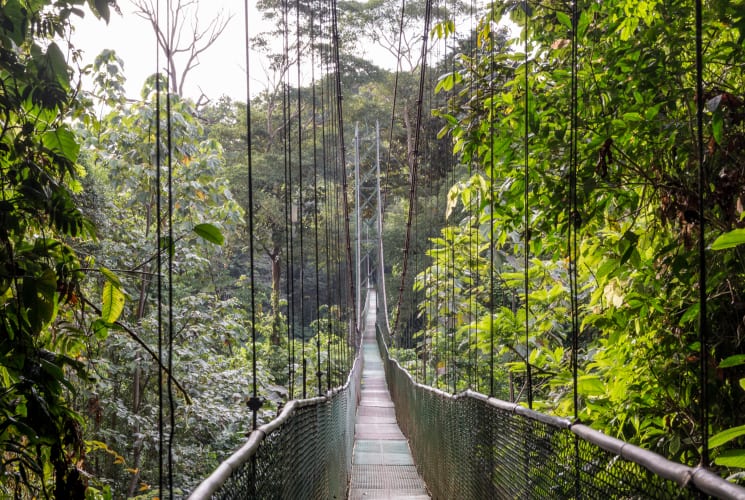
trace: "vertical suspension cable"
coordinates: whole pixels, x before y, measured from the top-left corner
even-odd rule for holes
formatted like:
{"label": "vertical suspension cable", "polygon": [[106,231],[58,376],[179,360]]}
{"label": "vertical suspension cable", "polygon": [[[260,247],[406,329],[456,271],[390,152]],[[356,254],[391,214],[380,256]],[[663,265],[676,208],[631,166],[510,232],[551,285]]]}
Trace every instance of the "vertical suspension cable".
{"label": "vertical suspension cable", "polygon": [[[164,343],[162,322],[163,313],[162,266],[162,235],[161,218],[162,208],[161,185],[161,166],[162,156],[161,137],[162,133],[160,120],[162,111],[161,101],[160,50],[156,35],[156,73],[155,118],[156,140],[156,174],[156,265],[157,287],[157,312],[158,360],[161,366],[163,365],[163,351]],[[164,445],[164,422],[163,369],[158,369],[158,453],[159,457],[158,470],[158,482],[160,495],[162,494],[165,483],[163,463],[165,454]],[[160,26],[160,0],[156,0],[156,26]]]}
{"label": "vertical suspension cable", "polygon": [[[332,171],[331,175],[334,182],[334,196],[331,208],[332,216],[331,221],[333,225],[331,229],[337,241],[342,241],[342,223],[343,215],[341,207],[341,196],[340,189],[336,188],[341,182],[340,175],[340,147],[338,143],[338,125],[337,120],[330,120],[331,136],[335,146],[335,153],[333,157]],[[335,288],[336,294],[337,308],[336,315],[340,326],[343,322],[348,291],[345,292],[341,280],[345,273],[342,264],[342,257],[340,245],[334,245],[332,249],[333,253],[333,259],[336,269],[336,278],[337,282]],[[348,327],[341,334],[342,340],[339,351],[344,369],[348,367],[350,343],[348,336]],[[338,96],[331,98],[334,93],[330,88],[329,102],[332,108],[332,114],[338,115],[338,107],[334,105],[338,103]]]}
{"label": "vertical suspension cable", "polygon": [[[473,212],[470,214],[471,220],[469,224],[469,243],[470,261],[475,263],[475,270],[472,283],[472,290],[469,307],[470,311],[470,316],[469,320],[473,325],[478,317],[478,306],[477,295],[480,284],[480,267],[479,263],[480,245],[480,232],[478,224],[478,209],[480,205],[481,198],[479,195],[477,203],[471,203]],[[473,357],[471,361],[474,368],[474,376],[473,380],[476,392],[480,392],[479,359],[479,327],[473,326],[474,347],[471,353]],[[469,51],[472,60],[475,59],[474,55],[476,49],[473,43],[474,29],[475,0],[471,0],[469,8]],[[474,94],[474,78],[471,76],[468,85],[469,87],[468,94],[471,99]],[[473,174],[473,157],[468,167],[469,176]]]}
{"label": "vertical suspension cable", "polygon": [[297,102],[297,147],[298,169],[298,195],[297,218],[299,229],[299,279],[300,295],[299,299],[300,315],[300,331],[302,335],[302,361],[303,379],[302,396],[304,400],[307,396],[307,369],[304,296],[304,272],[305,268],[304,253],[304,219],[303,178],[302,119],[301,62],[301,43],[300,0],[295,0],[296,16],[297,86],[296,92]]}
{"label": "vertical suspension cable", "polygon": [[409,204],[402,268],[401,284],[399,288],[398,304],[396,310],[394,325],[394,331],[397,330],[399,320],[408,265],[408,260],[410,249],[412,220],[415,210],[416,197],[417,175],[419,155],[419,144],[421,127],[424,87],[426,71],[428,46],[428,36],[431,17],[432,4],[432,0],[426,0],[425,13],[424,32],[422,38],[422,48],[420,60],[421,64],[417,105],[417,113],[414,146],[412,156],[409,160],[410,166],[410,181]]}
{"label": "vertical suspension cable", "polygon": [[[342,206],[344,202],[339,189],[335,189],[336,195],[334,200],[335,210],[334,224],[337,241],[342,241],[344,221],[344,210]],[[338,123],[334,120],[333,125],[336,138],[337,152],[335,156],[334,169],[334,176],[337,184],[345,185],[343,179],[347,176],[345,167],[340,160],[340,149],[345,146],[338,144]],[[339,321],[344,321],[349,308],[349,300],[353,296],[347,286],[346,291],[342,289],[341,282],[337,288],[339,306],[338,317]],[[346,279],[351,280],[350,270],[345,266],[341,248],[337,245],[335,248],[335,258],[337,270],[337,279],[340,281],[343,275]],[[350,367],[350,353],[353,346],[349,334],[349,329],[345,327],[345,337],[346,341],[342,352],[344,356],[345,369]],[[338,104],[335,109],[338,115]]]}
{"label": "vertical suspension cable", "polygon": [[[494,204],[495,193],[494,189],[495,183],[494,125],[495,104],[494,73],[494,69],[492,66],[489,83],[490,108],[488,114],[489,124],[490,166],[489,183],[490,201],[489,199],[490,214],[489,219],[490,229],[489,252],[489,283],[490,297],[489,301],[490,329],[489,380],[489,396],[494,398],[494,368],[495,358],[494,351],[495,347],[494,334],[495,282],[494,256],[495,252],[494,216],[495,202]],[[490,33],[490,50],[492,51],[491,57],[493,58],[494,42],[491,38],[494,35]]]}
{"label": "vertical suspension cable", "polygon": [[571,62],[570,131],[570,163],[569,178],[570,202],[568,224],[568,237],[569,273],[571,309],[571,329],[573,394],[574,418],[578,419],[579,404],[578,385],[578,368],[579,326],[577,261],[578,257],[577,236],[581,222],[578,207],[577,180],[578,154],[578,61],[578,37],[577,33],[578,17],[578,9],[577,0],[573,0],[572,5]]}
{"label": "vertical suspension cable", "polygon": [[[348,197],[348,188],[347,184],[343,116],[341,76],[341,70],[339,52],[339,43],[337,5],[337,0],[332,0],[332,26],[334,54],[334,59],[336,74],[337,104],[338,136],[340,151],[339,160],[342,171],[342,191],[344,218],[344,228],[346,240],[346,256],[348,268],[349,290],[349,300],[351,303],[351,310],[355,311],[354,294],[354,281],[352,261],[349,206]],[[353,330],[356,336],[354,342],[356,347],[360,330],[356,320],[356,315],[353,315],[352,324]]]}
{"label": "vertical suspension cable", "polygon": [[[443,268],[438,260],[440,252],[436,252],[438,256],[432,261],[435,266],[435,276],[432,296],[435,300],[429,300],[430,308],[428,321],[432,323],[432,333],[431,338],[433,358],[436,360],[433,369],[432,383],[436,387],[440,386],[439,368],[440,360],[438,355],[440,342],[439,322],[440,318],[438,312],[443,310],[440,306],[440,281],[447,283],[447,265]],[[449,361],[447,345],[448,325],[448,317],[442,330],[446,347],[445,352],[445,388],[448,388],[447,371],[449,367]],[[432,109],[432,95],[431,91],[434,87],[433,72],[429,71],[429,87],[430,91],[427,96],[429,100],[428,109]],[[416,242],[420,233],[419,226],[419,214],[417,210],[415,217],[414,240]],[[430,159],[429,148],[429,141],[425,141],[421,157]],[[433,175],[428,175],[426,188],[433,193]],[[414,275],[416,276],[419,268],[418,253],[415,253],[415,270]],[[428,238],[430,250],[434,250],[435,244],[432,239]],[[447,295],[447,289],[445,285],[443,303]],[[415,290],[410,296],[413,300],[417,294]],[[416,315],[416,309],[412,309],[412,315]]]}
{"label": "vertical suspension cable", "polygon": [[530,176],[529,161],[529,131],[530,109],[529,52],[529,30],[530,8],[527,0],[524,0],[525,17],[524,38],[524,69],[525,73],[524,82],[524,104],[525,110],[524,121],[524,184],[524,260],[525,326],[525,362],[527,385],[527,394],[528,408],[533,409],[533,398],[532,377],[530,361],[529,298],[529,291],[530,234],[529,195]]}
{"label": "vertical suspension cable", "polygon": [[703,130],[704,126],[703,47],[703,14],[702,0],[695,0],[695,47],[696,85],[696,118],[697,128],[696,133],[698,164],[698,186],[697,191],[699,215],[698,261],[699,273],[699,342],[700,346],[699,359],[701,402],[700,417],[702,433],[701,438],[701,465],[707,468],[709,464],[709,421],[708,410],[709,402],[708,379],[708,335],[707,300],[707,280],[705,224],[705,216],[706,200],[705,191],[707,184]]}
{"label": "vertical suspension cable", "polygon": [[[571,115],[570,134],[570,202],[568,224],[568,241],[570,296],[571,304],[571,339],[572,351],[571,360],[572,368],[574,420],[578,422],[579,408],[578,371],[579,330],[578,277],[577,269],[578,265],[578,233],[581,223],[578,207],[577,179],[578,167],[578,122],[579,118],[578,103],[578,35],[577,30],[579,17],[578,0],[573,0],[571,7],[571,80],[570,115]],[[579,449],[579,438],[575,433],[574,438],[574,461],[575,497],[581,498],[580,464]]]}
{"label": "vertical suspension cable", "polygon": [[[173,226],[173,211],[174,207],[173,196],[173,163],[172,158],[173,146],[172,142],[173,138],[170,81],[170,77],[167,83],[166,101],[167,165],[167,189],[168,201],[167,216],[168,232],[167,243],[168,247],[167,258],[167,322],[168,344],[167,348],[168,366],[167,384],[169,411],[169,436],[167,444],[168,458],[168,480],[169,498],[173,499],[173,443],[175,435],[175,400],[173,390],[173,345],[174,341],[173,316],[173,262],[174,252],[171,247],[175,245]],[[167,2],[166,24],[170,29],[171,23],[171,0]],[[169,54],[172,49],[169,44],[168,50]]]}
{"label": "vertical suspension cable", "polygon": [[316,352],[317,362],[316,371],[318,390],[318,396],[322,394],[321,346],[320,297],[320,278],[318,216],[318,193],[317,122],[316,82],[315,77],[315,26],[314,13],[315,9],[311,8],[311,22],[310,33],[311,45],[310,49],[311,57],[312,129],[313,155],[313,189],[314,209],[313,213],[314,229],[315,289],[316,322],[317,326],[316,337]]}
{"label": "vertical suspension cable", "polygon": [[[322,163],[323,192],[324,222],[324,240],[326,280],[327,328],[328,339],[327,344],[327,391],[331,389],[336,382],[332,380],[332,338],[334,334],[332,320],[332,304],[331,289],[330,236],[331,205],[328,198],[329,186],[327,171],[327,150],[329,146],[326,135],[327,121],[327,88],[330,78],[328,44],[322,44],[324,50],[325,70],[322,77],[321,92],[321,111],[322,121],[321,125]],[[327,9],[321,8],[320,33],[324,33],[324,26],[327,22]]]}
{"label": "vertical suspension cable", "polygon": [[[579,9],[577,4],[578,0],[572,0],[572,36],[570,116],[571,114],[570,135],[569,182],[569,212],[567,238],[569,261],[569,281],[571,308],[572,364],[572,391],[575,422],[579,420],[579,386],[578,382],[579,362],[579,286],[577,276],[577,266],[579,258],[577,243],[577,236],[581,223],[577,198],[577,166],[578,161],[577,148],[579,140],[578,79],[578,55],[579,43],[577,29],[579,22]],[[580,497],[580,472],[579,437],[574,434],[574,487],[576,496]]]}
{"label": "vertical suspension cable", "polygon": [[[348,334],[348,328],[343,327],[347,293],[342,278],[345,274],[342,264],[342,253],[341,244],[330,245],[330,264],[329,274],[334,276],[334,298],[336,306],[334,313],[335,325],[339,339],[337,350],[337,355],[342,371],[346,371],[349,364],[348,357],[350,346]],[[338,124],[337,119],[328,119],[328,125],[329,131],[327,139],[333,147],[333,155],[329,156],[331,162],[329,174],[329,180],[333,188],[333,197],[329,203],[329,235],[337,242],[343,241],[341,228],[343,216],[340,204],[341,190],[337,187],[341,182],[339,175],[339,166],[341,154],[339,142]],[[335,61],[332,41],[328,48],[327,65],[328,80],[327,85],[329,116],[338,118],[338,99],[336,77],[332,78]],[[333,1],[329,0],[329,8],[333,10]],[[331,21],[333,24],[333,13],[331,13]]]}
{"label": "vertical suspension cable", "polygon": [[283,26],[283,49],[284,81],[282,87],[283,139],[284,163],[284,181],[285,241],[285,265],[287,278],[285,286],[287,299],[287,325],[288,353],[288,396],[290,400],[294,399],[294,391],[296,379],[295,332],[294,297],[294,247],[291,204],[293,184],[292,173],[292,160],[291,128],[289,111],[290,91],[289,62],[289,0],[283,0],[282,4]]}
{"label": "vertical suspension cable", "polygon": [[[458,232],[454,227],[451,236],[451,240],[450,249],[447,257],[448,261],[450,288],[449,293],[450,311],[449,334],[450,346],[450,360],[452,367],[452,394],[457,393],[458,373],[458,363],[456,335],[457,331],[458,315],[458,309],[456,305],[456,268],[455,247],[458,236]],[[448,154],[446,161],[447,170],[444,176],[445,181],[450,177],[449,182],[450,186],[455,185],[456,181],[455,165],[453,161],[453,154]],[[448,46],[448,40],[451,36],[446,29],[444,39],[444,57],[446,58],[455,54],[456,47],[453,45],[451,55]],[[432,107],[432,94],[434,86],[433,78],[430,78],[430,110]],[[451,61],[451,71],[454,71],[454,57]],[[438,55],[439,57],[440,46],[438,43]],[[455,8],[453,4],[453,12],[455,12]]]}
{"label": "vertical suspension cable", "polygon": [[406,2],[406,0],[402,0],[401,3],[399,27],[398,32],[397,65],[394,80],[393,99],[391,111],[391,117],[388,141],[388,150],[386,162],[385,180],[383,189],[384,193],[383,198],[383,205],[387,202],[388,184],[388,180],[390,173],[393,138],[393,132],[395,124],[396,110],[396,106],[398,98],[398,88],[399,78],[401,71],[401,53],[403,34],[403,30]]}
{"label": "vertical suspension cable", "polygon": [[249,407],[252,412],[252,424],[254,431],[257,427],[258,421],[258,412],[262,405],[262,402],[258,395],[257,374],[257,340],[256,317],[255,282],[254,243],[254,210],[253,187],[253,170],[251,112],[250,77],[250,47],[248,5],[248,0],[244,0],[245,61],[246,67],[245,83],[246,87],[246,127],[248,207],[249,243],[250,305],[252,364],[252,396],[249,401]]}

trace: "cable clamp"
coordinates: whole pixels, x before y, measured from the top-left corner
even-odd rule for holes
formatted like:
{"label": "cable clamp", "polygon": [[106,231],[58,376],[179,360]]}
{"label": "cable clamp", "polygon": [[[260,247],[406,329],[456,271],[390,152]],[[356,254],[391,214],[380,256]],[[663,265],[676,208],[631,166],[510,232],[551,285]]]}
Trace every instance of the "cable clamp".
{"label": "cable clamp", "polygon": [[254,396],[254,397],[249,398],[248,403],[248,408],[253,411],[255,412],[259,410],[263,406],[263,402],[262,398]]}

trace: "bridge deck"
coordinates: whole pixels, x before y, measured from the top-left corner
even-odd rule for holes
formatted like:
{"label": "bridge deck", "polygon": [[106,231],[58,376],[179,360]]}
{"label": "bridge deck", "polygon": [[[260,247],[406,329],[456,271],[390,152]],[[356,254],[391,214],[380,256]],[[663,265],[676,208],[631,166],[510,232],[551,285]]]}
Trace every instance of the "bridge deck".
{"label": "bridge deck", "polygon": [[361,398],[356,417],[352,475],[349,493],[349,500],[375,499],[424,500],[430,498],[423,481],[416,470],[406,439],[400,430],[396,421],[394,405],[391,399],[386,383],[382,361],[375,338],[376,298],[374,290],[368,290],[371,295],[364,328],[363,345],[364,366],[362,376]]}

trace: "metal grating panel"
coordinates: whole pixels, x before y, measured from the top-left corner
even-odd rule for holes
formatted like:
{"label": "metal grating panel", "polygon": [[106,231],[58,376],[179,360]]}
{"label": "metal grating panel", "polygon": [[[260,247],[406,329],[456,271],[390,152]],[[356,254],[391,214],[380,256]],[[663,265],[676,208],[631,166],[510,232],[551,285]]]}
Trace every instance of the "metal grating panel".
{"label": "metal grating panel", "polygon": [[368,489],[357,489],[350,492],[349,500],[429,500],[430,496],[423,489],[407,490]]}
{"label": "metal grating panel", "polygon": [[394,408],[390,407],[366,406],[358,406],[357,416],[369,416],[388,417],[392,416],[395,420],[395,412]]}
{"label": "metal grating panel", "polygon": [[351,485],[351,489],[377,489],[400,490],[425,490],[425,486],[414,465],[406,466],[362,465],[353,465]]}

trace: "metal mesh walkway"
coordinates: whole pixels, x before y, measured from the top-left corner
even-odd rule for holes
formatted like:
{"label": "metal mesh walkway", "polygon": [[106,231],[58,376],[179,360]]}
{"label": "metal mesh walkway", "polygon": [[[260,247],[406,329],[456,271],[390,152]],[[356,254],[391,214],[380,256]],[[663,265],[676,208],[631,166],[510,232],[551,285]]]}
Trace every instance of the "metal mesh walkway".
{"label": "metal mesh walkway", "polygon": [[363,365],[361,397],[355,421],[355,438],[352,465],[352,474],[349,492],[349,500],[368,499],[403,499],[422,500],[430,498],[423,482],[416,469],[407,441],[396,423],[395,410],[385,380],[385,374],[375,335],[376,305],[376,296],[374,290],[369,290],[369,305],[365,320],[363,342]]}

